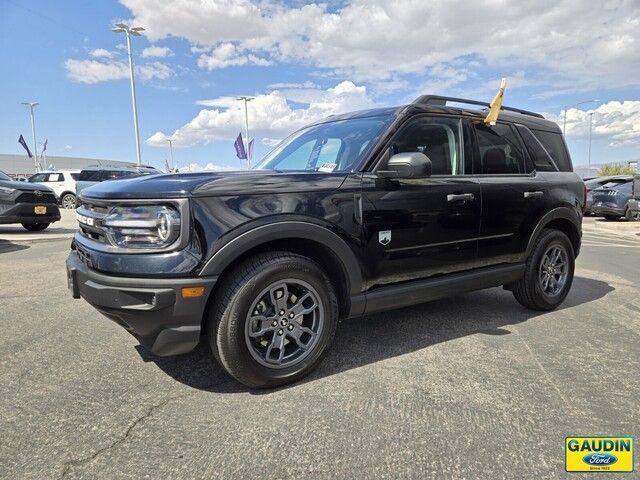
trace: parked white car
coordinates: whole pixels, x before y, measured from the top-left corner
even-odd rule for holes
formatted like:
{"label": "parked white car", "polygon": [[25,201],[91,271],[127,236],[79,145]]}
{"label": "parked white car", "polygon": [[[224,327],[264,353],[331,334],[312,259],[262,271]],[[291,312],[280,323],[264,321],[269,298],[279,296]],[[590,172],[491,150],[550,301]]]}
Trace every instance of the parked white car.
{"label": "parked white car", "polygon": [[66,209],[73,209],[76,205],[76,181],[80,175],[80,170],[51,170],[37,173],[29,178],[29,183],[36,183],[44,185],[52,189],[56,196],[60,205]]}

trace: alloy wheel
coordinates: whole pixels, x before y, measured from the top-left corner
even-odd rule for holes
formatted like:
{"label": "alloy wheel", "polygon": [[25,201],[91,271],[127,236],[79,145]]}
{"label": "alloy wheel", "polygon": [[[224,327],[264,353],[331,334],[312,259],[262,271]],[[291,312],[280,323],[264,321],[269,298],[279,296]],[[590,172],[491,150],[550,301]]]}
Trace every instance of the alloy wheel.
{"label": "alloy wheel", "polygon": [[317,344],[324,326],[325,312],[318,292],[308,283],[298,279],[287,279],[273,283],[259,293],[253,301],[246,317],[245,328],[245,340],[250,353],[255,360],[262,365],[271,368],[285,368],[297,364],[309,355]]}
{"label": "alloy wheel", "polygon": [[562,245],[552,244],[545,252],[540,263],[539,270],[539,284],[542,290],[546,295],[555,296],[561,292],[567,281],[569,264],[567,251]]}

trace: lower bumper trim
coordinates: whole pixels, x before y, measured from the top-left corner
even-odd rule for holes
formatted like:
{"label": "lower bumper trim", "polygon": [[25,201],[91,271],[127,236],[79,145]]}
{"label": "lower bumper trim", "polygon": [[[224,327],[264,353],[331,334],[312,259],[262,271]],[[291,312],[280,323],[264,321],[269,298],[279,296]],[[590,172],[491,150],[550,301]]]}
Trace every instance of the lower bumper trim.
{"label": "lower bumper trim", "polygon": [[[83,298],[101,313],[124,328],[136,337],[142,345],[154,354],[161,356],[173,355],[185,353],[193,349],[199,341],[202,321],[209,295],[218,277],[201,277],[170,279],[125,278],[106,275],[95,271],[82,262],[74,250],[67,259],[67,279],[73,298]],[[179,294],[182,287],[204,286],[205,292],[203,296],[196,298],[184,298]]]}

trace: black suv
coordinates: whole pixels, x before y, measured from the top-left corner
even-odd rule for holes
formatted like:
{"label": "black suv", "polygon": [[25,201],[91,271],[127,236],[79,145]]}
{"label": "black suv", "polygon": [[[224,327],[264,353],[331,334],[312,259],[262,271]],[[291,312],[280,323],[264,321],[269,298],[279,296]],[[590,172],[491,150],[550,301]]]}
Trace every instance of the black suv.
{"label": "black suv", "polygon": [[60,214],[55,193],[47,186],[12,180],[8,175],[0,170],[0,224],[21,223],[24,228],[30,231],[43,231],[52,223],[60,220]]}
{"label": "black suv", "polygon": [[67,261],[69,285],[75,298],[82,298],[137,337],[143,346],[160,356],[189,352],[205,335],[216,359],[234,378],[251,387],[277,386],[300,379],[318,364],[330,345],[339,319],[407,306],[472,290],[501,286],[512,291],[518,302],[531,309],[550,310],[562,303],[572,284],[575,256],[579,253],[585,186],[573,170],[559,126],[535,113],[503,107],[496,125],[485,124],[483,110],[447,105],[451,102],[487,106],[479,102],[425,95],[406,107],[376,109],[331,117],[292,134],[251,171],[159,175],[99,184],[82,192],[78,215],[80,226]]}

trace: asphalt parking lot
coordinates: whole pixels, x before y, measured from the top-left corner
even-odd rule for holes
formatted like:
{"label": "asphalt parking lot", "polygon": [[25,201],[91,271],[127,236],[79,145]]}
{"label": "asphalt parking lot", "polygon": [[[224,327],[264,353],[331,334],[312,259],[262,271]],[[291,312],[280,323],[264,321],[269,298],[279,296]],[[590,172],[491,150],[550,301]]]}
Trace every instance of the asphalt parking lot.
{"label": "asphalt parking lot", "polygon": [[[573,289],[560,309],[549,313],[530,312],[519,306],[509,292],[497,288],[341,323],[334,346],[322,366],[303,382],[273,391],[250,391],[233,381],[213,362],[205,345],[189,355],[165,359],[149,356],[126,331],[104,318],[83,301],[72,300],[67,291],[64,268],[69,239],[30,243],[4,235],[0,248],[0,478],[439,478],[581,478],[564,472],[564,437],[572,435],[628,435],[640,440],[640,237],[627,230],[614,231],[595,229],[593,219],[586,219],[583,251],[578,259]],[[636,475],[640,456],[635,453]]]}

